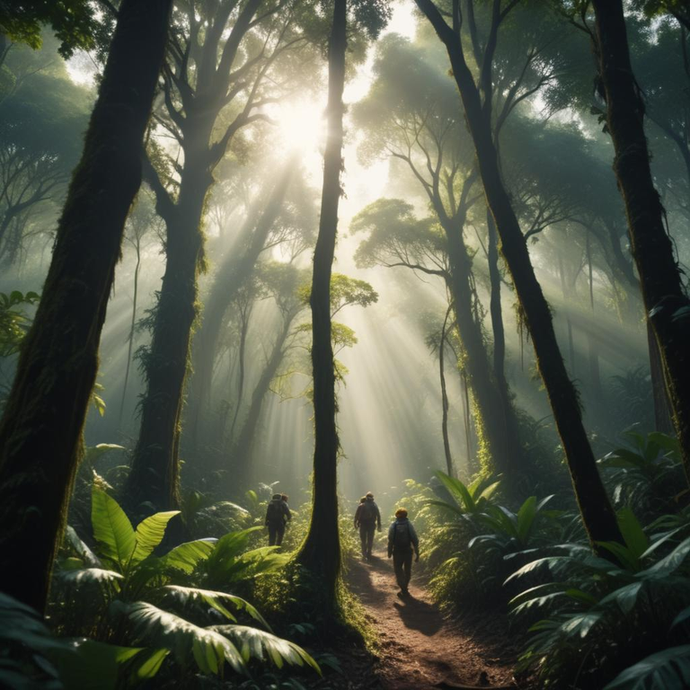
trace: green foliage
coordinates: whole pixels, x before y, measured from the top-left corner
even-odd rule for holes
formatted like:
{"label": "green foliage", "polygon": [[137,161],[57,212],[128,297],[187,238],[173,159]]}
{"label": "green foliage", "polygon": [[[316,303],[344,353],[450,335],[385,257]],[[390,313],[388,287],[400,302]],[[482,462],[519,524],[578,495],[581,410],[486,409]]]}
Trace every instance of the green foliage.
{"label": "green foliage", "polygon": [[[620,566],[594,555],[584,546],[569,543],[551,547],[555,555],[543,557],[526,564],[511,575],[507,582],[529,580],[533,585],[512,599],[513,614],[534,621],[536,616],[543,616],[531,625],[532,637],[521,661],[522,665],[535,671],[543,687],[558,687],[567,678],[575,688],[602,687],[617,676],[610,687],[621,688],[668,687],[655,684],[660,678],[669,678],[669,687],[683,687],[676,684],[687,670],[687,652],[677,648],[677,642],[686,638],[684,612],[690,601],[690,583],[687,557],[690,552],[690,538],[676,542],[677,533],[648,538],[630,510],[619,511],[619,520],[627,545],[609,549],[619,558]],[[656,652],[642,663],[634,663],[651,651]],[[545,570],[552,576],[544,582]]]}
{"label": "green foliage", "polygon": [[[261,636],[241,620],[268,628],[268,624],[254,606],[241,596],[226,590],[230,587],[239,587],[263,575],[276,572],[284,566],[286,557],[275,553],[275,546],[247,550],[251,536],[258,528],[229,533],[218,539],[201,539],[181,544],[161,556],[157,555],[169,521],[178,515],[179,511],[157,513],[141,521],[135,530],[116,501],[94,485],[92,499],[92,529],[96,547],[95,553],[72,530],[68,530],[65,554],[59,561],[54,590],[57,596],[51,607],[51,616],[61,634],[90,634],[98,643],[131,644],[137,653],[136,678],[157,673],[168,653],[183,675],[196,671],[224,676],[226,664],[235,672],[248,673],[250,663],[269,663],[280,669],[284,664],[319,668],[312,658],[297,646],[268,632]],[[133,683],[131,654],[122,652],[112,663],[125,667]],[[79,607],[79,602],[88,594],[91,598],[88,612]]]}
{"label": "green foliage", "polygon": [[26,305],[35,305],[41,297],[35,292],[28,292],[24,294],[19,291],[14,291],[9,294],[0,293],[0,357],[8,357],[17,353],[21,343],[32,322],[22,307]]}
{"label": "green foliage", "polygon": [[680,457],[680,447],[677,439],[658,432],[652,432],[645,436],[635,432],[629,432],[625,434],[632,447],[619,447],[597,462],[604,470],[604,476],[613,488],[613,499],[619,505],[631,507],[635,513],[647,520],[651,520],[675,507],[674,497],[685,482]]}
{"label": "green foliage", "polygon": [[70,57],[76,49],[90,49],[93,45],[93,34],[96,27],[94,12],[87,0],[52,0],[48,3],[43,0],[24,0],[20,3],[4,2],[0,5],[0,31],[8,36],[11,41],[25,43],[35,50],[40,48],[42,44],[41,31],[42,25],[49,25],[61,43],[60,52],[64,57]]}

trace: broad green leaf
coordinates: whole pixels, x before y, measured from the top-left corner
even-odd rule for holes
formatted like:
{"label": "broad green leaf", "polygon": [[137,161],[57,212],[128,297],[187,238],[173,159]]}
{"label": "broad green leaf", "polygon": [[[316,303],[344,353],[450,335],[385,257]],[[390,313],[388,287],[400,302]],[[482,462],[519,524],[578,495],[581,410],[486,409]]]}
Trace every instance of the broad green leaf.
{"label": "broad green leaf", "polygon": [[191,600],[202,601],[222,614],[232,621],[236,621],[235,617],[220,603],[223,601],[230,603],[238,610],[245,610],[253,618],[270,630],[270,627],[263,617],[255,607],[243,598],[229,593],[198,588],[180,586],[176,585],[169,585],[162,588],[164,591],[177,600],[184,604]]}
{"label": "broad green leaf", "polygon": [[639,594],[643,586],[644,582],[635,582],[616,589],[601,600],[601,604],[604,605],[614,600],[618,605],[623,613],[630,613],[635,606],[637,602]]}
{"label": "broad green leaf", "polygon": [[620,673],[612,682],[605,686],[604,690],[684,690],[690,686],[690,645],[683,645],[664,650],[651,655]]}
{"label": "broad green leaf", "polygon": [[114,444],[99,444],[92,447],[86,447],[84,455],[84,461],[92,463],[99,459],[106,454],[112,451],[119,450],[126,450],[126,448],[120,445]]}
{"label": "broad green leaf", "polygon": [[135,534],[136,545],[132,557],[132,562],[136,563],[140,562],[152,553],[162,540],[169,520],[180,513],[180,511],[169,511],[167,512],[159,512],[145,519],[137,526]]}
{"label": "broad green leaf", "polygon": [[633,557],[638,561],[642,555],[649,547],[649,540],[642,527],[633,512],[629,507],[625,507],[617,511],[617,520],[627,547],[629,548]]}
{"label": "broad green leaf", "polygon": [[683,564],[690,550],[690,536],[682,542],[669,554],[660,560],[655,564],[643,572],[648,574],[661,575],[669,575]]}
{"label": "broad green leaf", "polygon": [[461,481],[450,476],[439,470],[435,474],[456,501],[458,505],[468,512],[472,512],[475,507],[475,503],[468,489]]}
{"label": "broad green leaf", "polygon": [[150,649],[122,647],[86,639],[72,640],[72,652],[68,654],[59,652],[51,653],[50,658],[54,661],[66,690],[116,690],[124,685],[124,678],[130,679],[126,686],[154,677],[158,671],[163,660],[168,653],[167,649]]}
{"label": "broad green leaf", "polygon": [[524,501],[517,514],[517,535],[518,539],[522,545],[526,545],[533,523],[537,513],[537,500],[535,496],[531,496]]}
{"label": "broad green leaf", "polygon": [[166,554],[161,559],[164,565],[181,570],[187,574],[191,574],[200,562],[208,558],[213,551],[217,540],[210,541],[205,539],[182,543],[173,549]]}
{"label": "broad green leaf", "polygon": [[300,666],[308,665],[321,675],[321,671],[315,660],[303,649],[294,643],[276,636],[271,633],[247,626],[231,625],[213,626],[214,630],[228,637],[240,648],[242,656],[246,663],[251,658],[262,660],[270,660],[279,668],[283,667],[283,661],[292,666]]}
{"label": "broad green leaf", "polygon": [[83,568],[61,572],[60,579],[69,584],[78,586],[91,583],[101,585],[111,584],[117,581],[123,579],[123,575],[117,572],[100,568]]}
{"label": "broad green leaf", "polygon": [[94,486],[92,493],[92,525],[95,539],[99,542],[103,555],[118,565],[121,571],[125,569],[134,551],[135,545],[135,533],[128,518],[117,502],[105,492],[100,490]]}
{"label": "broad green leaf", "polygon": [[68,525],[65,532],[65,539],[83,561],[88,565],[92,567],[100,567],[101,565],[100,561],[88,546],[80,538],[74,529],[74,528]]}
{"label": "broad green leaf", "polygon": [[148,641],[152,641],[154,646],[168,649],[173,652],[178,662],[184,665],[190,656],[194,658],[200,670],[204,673],[216,672],[222,667],[222,663],[226,661],[238,672],[245,672],[245,664],[238,650],[228,639],[212,628],[202,628],[182,618],[146,602],[136,602],[132,604],[122,606],[124,612],[133,624],[138,638]]}

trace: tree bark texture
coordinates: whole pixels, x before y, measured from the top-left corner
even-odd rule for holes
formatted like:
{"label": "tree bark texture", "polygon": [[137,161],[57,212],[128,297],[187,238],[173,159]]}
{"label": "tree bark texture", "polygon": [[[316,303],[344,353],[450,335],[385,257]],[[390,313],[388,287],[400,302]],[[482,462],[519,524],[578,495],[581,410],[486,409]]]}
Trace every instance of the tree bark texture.
{"label": "tree bark texture", "polygon": [[[35,321],[24,342],[13,387],[0,427],[0,589],[43,612],[45,606],[53,560],[61,535],[80,448],[82,430],[98,368],[98,346],[120,251],[126,217],[141,183],[141,149],[165,48],[171,0],[123,0],[98,96],[85,139],[83,155],[72,180],[57,231],[57,241]],[[15,561],[21,553],[22,567]]]}
{"label": "tree bark texture", "polygon": [[451,305],[446,314],[440,336],[439,351],[439,372],[442,402],[442,433],[447,470],[449,476],[456,476],[454,471],[450,443],[448,428],[448,423],[449,401],[447,391],[445,372],[445,353],[448,321],[452,307]]}
{"label": "tree bark texture", "polygon": [[650,319],[658,345],[672,408],[673,423],[680,441],[686,478],[690,481],[690,319],[687,314],[690,303],[685,291],[671,241],[665,226],[665,213],[651,174],[649,153],[644,130],[644,102],[631,67],[622,0],[592,0],[596,16],[596,53],[607,105],[607,123],[615,148],[614,169],[625,205],[632,251],[639,275],[644,305]]}
{"label": "tree bark texture", "polygon": [[461,39],[447,24],[431,0],[415,0],[417,5],[431,23],[447,50],[456,83],[462,99],[467,124],[474,144],[488,205],[494,218],[501,243],[501,250],[513,280],[518,298],[534,345],[538,368],[545,385],[565,454],[575,494],[589,539],[596,550],[600,551],[595,542],[606,541],[623,542],[616,518],[603,484],[583,423],[576,390],[567,373],[555,335],[550,309],[535,275],[526,243],[501,176],[497,151],[493,140],[489,108],[483,107],[477,86],[464,58]]}
{"label": "tree bark texture", "polygon": [[341,561],[338,521],[337,460],[339,444],[336,422],[335,374],[331,335],[330,285],[337,233],[339,199],[341,195],[340,177],[342,166],[343,122],[344,107],[342,99],[344,90],[347,16],[346,0],[334,0],[333,21],[329,44],[329,72],[327,118],[327,139],[324,156],[324,172],[319,231],[314,254],[312,286],[310,301],[312,316],[312,350],[315,447],[314,456],[312,516],[307,536],[298,556],[298,561],[323,582],[327,599],[334,602]]}
{"label": "tree bark texture", "polygon": [[179,196],[174,212],[166,215],[166,268],[154,315],[152,343],[144,359],[144,369],[147,386],[146,393],[142,400],[140,434],[134,454],[126,492],[127,501],[132,510],[139,511],[139,506],[145,502],[152,504],[157,512],[179,508],[179,450],[180,422],[193,326],[198,313],[198,276],[202,260],[203,238],[201,223],[207,194],[214,181],[204,155],[211,133],[211,123],[204,121],[191,129],[186,144],[185,173],[182,177]]}

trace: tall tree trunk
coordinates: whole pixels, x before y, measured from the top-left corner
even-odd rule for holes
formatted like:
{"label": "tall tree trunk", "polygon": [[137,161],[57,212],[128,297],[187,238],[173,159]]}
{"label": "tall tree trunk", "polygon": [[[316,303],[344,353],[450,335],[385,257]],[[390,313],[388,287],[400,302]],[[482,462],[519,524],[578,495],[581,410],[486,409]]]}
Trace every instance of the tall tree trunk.
{"label": "tall tree trunk", "polygon": [[487,221],[488,237],[487,258],[490,281],[490,313],[493,337],[493,361],[495,377],[501,391],[507,391],[508,387],[505,375],[505,333],[502,315],[501,292],[501,278],[499,266],[498,241],[494,220],[489,209],[487,207]]}
{"label": "tall tree trunk", "polygon": [[119,413],[118,423],[121,427],[127,391],[129,375],[131,367],[134,335],[136,323],[136,318],[138,295],[138,283],[141,260],[141,238],[137,235],[135,244],[136,258],[136,263],[134,273],[133,290],[132,313],[128,338],[128,343],[127,358],[122,395]]}
{"label": "tall tree trunk", "polygon": [[[166,42],[170,0],[123,0],[98,96],[85,139],[84,152],[72,180],[58,228],[54,254],[34,323],[24,342],[15,379],[0,427],[0,589],[42,612],[45,607],[54,555],[60,540],[80,448],[82,429],[98,367],[98,346],[118,260],[126,217],[141,182],[140,153]],[[22,553],[22,568],[17,567],[17,555]]]}
{"label": "tall tree trunk", "polygon": [[512,277],[521,308],[534,345],[538,367],[547,392],[566,457],[575,494],[589,539],[596,551],[603,552],[596,542],[605,541],[623,541],[616,517],[602,482],[582,420],[577,393],[567,373],[554,332],[550,309],[535,275],[526,243],[501,176],[497,152],[492,135],[490,109],[483,107],[479,91],[465,60],[460,36],[449,27],[431,0],[415,0],[420,9],[430,21],[447,50],[456,83],[460,93],[469,130],[472,137],[488,204],[494,217],[501,242],[501,250]]}
{"label": "tall tree trunk", "polygon": [[147,388],[141,407],[141,427],[124,496],[131,509],[139,511],[142,502],[152,504],[156,510],[169,510],[179,507],[179,449],[180,421],[193,325],[198,313],[198,289],[197,280],[202,257],[203,241],[201,222],[206,197],[213,181],[205,156],[210,135],[210,122],[205,122],[191,127],[187,139],[185,170],[175,211],[166,217],[166,267],[155,313],[152,343],[143,361]]}
{"label": "tall tree trunk", "polygon": [[690,306],[670,239],[665,228],[665,213],[652,179],[647,143],[644,131],[644,103],[631,67],[622,0],[592,0],[596,16],[596,54],[599,61],[599,70],[607,102],[607,121],[616,152],[614,168],[626,209],[632,252],[639,273],[643,299],[658,345],[672,408],[673,423],[680,441],[686,477],[690,483],[690,344],[688,318],[678,312]]}
{"label": "tall tree trunk", "polygon": [[439,347],[439,371],[442,402],[442,433],[447,470],[448,476],[455,476],[450,445],[448,426],[448,422],[449,402],[448,398],[445,374],[444,357],[446,345],[447,331],[448,320],[452,309],[452,304],[447,310],[441,333]]}
{"label": "tall tree trunk", "polygon": [[319,231],[314,254],[314,265],[310,303],[312,314],[312,350],[315,447],[313,479],[313,509],[308,533],[297,560],[322,582],[327,603],[335,604],[336,587],[341,565],[340,538],[338,526],[337,461],[339,445],[336,423],[335,371],[331,337],[330,284],[337,232],[339,199],[341,195],[340,176],[342,167],[343,121],[344,108],[342,98],[344,90],[347,12],[346,0],[334,0],[333,22],[329,44],[329,73],[327,119],[327,141],[324,156],[324,172]]}

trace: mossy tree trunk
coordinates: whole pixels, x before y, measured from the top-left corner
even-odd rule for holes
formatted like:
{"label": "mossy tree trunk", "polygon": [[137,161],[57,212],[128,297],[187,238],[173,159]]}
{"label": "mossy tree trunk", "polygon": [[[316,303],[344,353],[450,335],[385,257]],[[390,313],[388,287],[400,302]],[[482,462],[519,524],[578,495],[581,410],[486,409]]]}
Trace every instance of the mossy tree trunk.
{"label": "mossy tree trunk", "polygon": [[[456,16],[451,29],[431,0],[415,0],[418,7],[430,22],[448,52],[454,78],[461,96],[467,123],[473,142],[488,205],[494,218],[501,243],[501,250],[513,280],[522,311],[534,345],[539,371],[545,385],[565,454],[576,497],[587,533],[594,548],[600,552],[597,541],[623,541],[616,518],[597,468],[596,462],[582,420],[577,393],[567,373],[555,335],[550,310],[534,272],[526,243],[501,176],[497,149],[492,134],[490,101],[482,101],[480,91],[465,60],[459,24]],[[506,15],[502,12],[500,0],[494,0],[491,29],[488,35],[481,78],[483,84],[492,84],[491,65],[497,41],[499,25]],[[484,87],[481,92],[488,95],[491,89]]]}
{"label": "mossy tree trunk", "polygon": [[[98,368],[98,348],[120,250],[126,217],[141,182],[141,149],[164,52],[171,0],[123,0],[98,96],[87,131],[83,154],[72,180],[58,228],[54,254],[34,323],[24,342],[15,380],[0,427],[0,589],[41,611],[45,608],[53,560],[61,535],[80,448],[82,430]],[[16,566],[21,553],[22,566]]]}
{"label": "mossy tree trunk", "polygon": [[607,123],[615,148],[614,168],[625,206],[632,252],[640,279],[643,300],[658,346],[672,409],[672,420],[680,441],[686,477],[690,482],[690,329],[687,311],[690,307],[671,239],[665,229],[665,213],[653,181],[648,148],[644,130],[645,107],[642,95],[632,70],[622,0],[592,0],[596,18],[595,51],[599,64],[599,72],[607,104]]}
{"label": "mossy tree trunk", "polygon": [[[156,196],[156,208],[166,224],[166,268],[154,316],[152,343],[144,359],[146,391],[142,401],[140,433],[123,499],[134,513],[173,509],[179,507],[179,449],[181,418],[193,327],[198,314],[198,276],[203,267],[204,238],[202,224],[207,196],[213,185],[213,172],[222,159],[234,135],[244,126],[264,116],[250,112],[258,104],[256,92],[266,70],[259,70],[245,106],[225,129],[219,140],[213,136],[216,122],[224,108],[242,91],[236,83],[242,68],[232,70],[242,41],[251,28],[262,0],[249,0],[242,6],[222,48],[221,39],[226,31],[228,18],[237,4],[229,0],[219,5],[212,24],[205,32],[203,45],[197,45],[200,36],[198,23],[193,37],[187,39],[200,54],[196,73],[189,75],[189,61],[177,51],[171,51],[172,65],[167,65],[165,73],[166,105],[184,154],[178,197],[174,200],[165,188],[152,165],[145,161],[145,176]],[[171,94],[172,84],[181,83],[182,111],[175,108]],[[179,75],[173,80],[168,76],[171,71]]]}
{"label": "mossy tree trunk", "polygon": [[342,99],[344,91],[347,14],[346,0],[334,0],[333,21],[329,43],[329,72],[327,118],[327,139],[324,157],[324,173],[319,231],[314,254],[312,288],[310,299],[312,315],[312,347],[314,420],[315,442],[313,480],[313,505],[309,531],[297,557],[298,561],[322,584],[328,602],[334,603],[341,562],[340,540],[338,523],[337,462],[339,443],[336,422],[335,370],[331,336],[331,317],[330,286],[337,232],[339,199],[341,195],[340,176],[342,167],[343,119],[344,108]]}

